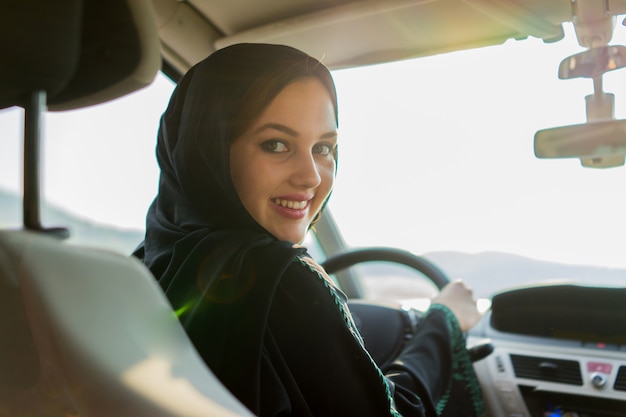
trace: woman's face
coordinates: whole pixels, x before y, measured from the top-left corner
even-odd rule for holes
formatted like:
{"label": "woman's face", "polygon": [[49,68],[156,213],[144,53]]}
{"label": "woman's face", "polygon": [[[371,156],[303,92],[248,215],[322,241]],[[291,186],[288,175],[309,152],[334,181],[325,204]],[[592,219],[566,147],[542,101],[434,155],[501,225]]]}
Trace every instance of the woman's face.
{"label": "woman's face", "polygon": [[233,141],[230,151],[230,173],[238,195],[245,208],[257,222],[278,239],[298,243],[302,242],[313,219],[332,190],[335,172],[334,154],[337,143],[337,135],[335,115],[331,97],[321,82],[314,77],[293,82],[280,92],[247,131]]}

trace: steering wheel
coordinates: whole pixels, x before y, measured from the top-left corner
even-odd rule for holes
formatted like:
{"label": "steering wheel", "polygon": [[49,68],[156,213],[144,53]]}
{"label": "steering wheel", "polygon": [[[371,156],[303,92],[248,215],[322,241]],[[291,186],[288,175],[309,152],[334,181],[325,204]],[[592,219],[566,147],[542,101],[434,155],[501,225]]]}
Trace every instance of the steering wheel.
{"label": "steering wheel", "polygon": [[353,266],[358,263],[376,261],[383,261],[396,263],[404,265],[414,269],[421,273],[431,280],[436,287],[440,290],[451,281],[442,270],[434,264],[424,258],[403,250],[394,248],[375,247],[350,251],[332,257],[326,260],[322,265],[328,274],[332,274]]}
{"label": "steering wheel", "polygon": [[[367,349],[377,364],[382,368],[394,360],[403,348],[407,340],[413,336],[422,314],[415,310],[389,306],[388,304],[368,302],[361,300],[350,300],[348,304],[356,324],[363,338]],[[446,274],[436,265],[424,258],[400,249],[383,247],[374,247],[350,251],[329,258],[322,265],[328,274],[332,274],[353,266],[359,263],[379,261],[398,263],[414,269],[428,278],[440,290],[451,281]],[[491,343],[484,343],[473,347],[468,350],[472,361],[477,361],[487,356],[492,352],[494,347]]]}

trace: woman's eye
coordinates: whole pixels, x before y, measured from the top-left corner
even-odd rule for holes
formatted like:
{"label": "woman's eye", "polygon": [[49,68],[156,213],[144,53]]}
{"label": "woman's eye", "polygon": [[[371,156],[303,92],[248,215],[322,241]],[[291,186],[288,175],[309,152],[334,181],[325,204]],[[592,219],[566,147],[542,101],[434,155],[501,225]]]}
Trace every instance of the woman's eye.
{"label": "woman's eye", "polygon": [[313,153],[316,154],[323,156],[327,156],[332,154],[333,152],[333,147],[331,144],[323,143],[319,143],[321,144],[316,144],[313,148]]}
{"label": "woman's eye", "polygon": [[283,142],[279,140],[267,140],[261,144],[262,149],[268,152],[276,153],[280,153],[288,151],[288,149],[287,145]]}

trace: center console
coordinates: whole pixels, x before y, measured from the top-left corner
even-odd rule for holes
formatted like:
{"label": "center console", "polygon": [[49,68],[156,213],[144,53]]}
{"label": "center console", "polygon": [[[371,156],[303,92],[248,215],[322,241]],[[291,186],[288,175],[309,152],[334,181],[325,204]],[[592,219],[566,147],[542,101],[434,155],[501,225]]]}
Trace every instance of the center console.
{"label": "center console", "polygon": [[496,417],[626,417],[626,289],[600,288],[569,285],[555,285],[520,289],[500,294],[493,298],[491,311],[469,335],[469,344],[477,343],[483,338],[489,338],[496,348],[489,357],[474,365],[482,386],[487,405],[487,415]]}

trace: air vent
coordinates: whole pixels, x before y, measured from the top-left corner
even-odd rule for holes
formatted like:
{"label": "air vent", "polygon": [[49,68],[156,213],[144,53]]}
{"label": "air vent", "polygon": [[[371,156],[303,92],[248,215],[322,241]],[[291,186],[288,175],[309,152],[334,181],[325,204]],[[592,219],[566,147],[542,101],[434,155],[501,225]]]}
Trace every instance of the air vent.
{"label": "air vent", "polygon": [[626,391],[626,366],[621,366],[618,371],[618,372],[614,386],[614,390],[621,391]]}
{"label": "air vent", "polygon": [[510,355],[516,377],[523,378],[583,386],[579,363],[575,361],[538,357],[533,357],[518,355]]}

